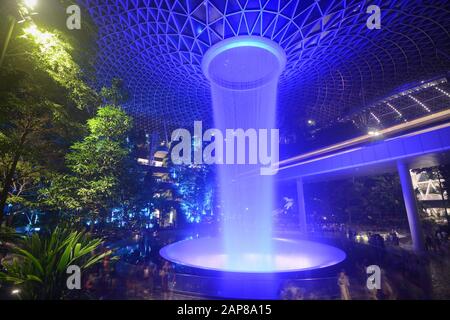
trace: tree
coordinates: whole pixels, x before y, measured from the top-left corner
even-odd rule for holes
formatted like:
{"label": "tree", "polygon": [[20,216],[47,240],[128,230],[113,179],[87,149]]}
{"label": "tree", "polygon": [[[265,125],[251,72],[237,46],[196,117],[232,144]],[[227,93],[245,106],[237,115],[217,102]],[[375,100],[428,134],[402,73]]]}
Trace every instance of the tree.
{"label": "tree", "polygon": [[125,101],[128,100],[128,93],[125,89],[124,87],[123,80],[118,78],[113,78],[111,81],[111,86],[109,87],[103,87],[100,92],[100,94],[102,97],[105,103],[115,105],[119,105]]}
{"label": "tree", "polygon": [[[84,121],[91,107],[98,99],[96,93],[84,80],[83,70],[74,58],[76,52],[75,48],[83,50],[82,47],[74,46],[66,35],[56,30],[50,31],[45,26],[36,24],[33,20],[27,18],[20,28],[15,28],[7,47],[4,45],[4,61],[1,66],[0,79],[0,225],[3,221],[7,203],[23,202],[24,197],[17,197],[18,183],[24,183],[22,187],[29,187],[45,175],[43,168],[54,168],[64,154],[69,142],[81,133],[80,122]],[[15,19],[23,15],[25,8],[17,1],[6,1],[1,3],[0,15],[2,20],[7,13]],[[27,170],[22,168],[33,168],[33,175]],[[26,189],[22,188],[22,196]]]}
{"label": "tree", "polygon": [[214,173],[208,165],[195,165],[190,166],[182,165],[176,165],[171,168],[171,172],[176,182],[176,191],[181,200],[180,207],[185,216],[187,222],[189,223],[201,221],[203,217],[210,217],[213,213],[214,201],[213,200],[214,195],[213,191],[214,187]]}
{"label": "tree", "polygon": [[41,190],[45,203],[53,207],[63,210],[70,210],[82,214],[78,218],[88,218],[92,224],[95,220],[104,221],[110,209],[119,203],[122,187],[121,182],[127,174],[127,159],[129,152],[126,146],[126,134],[131,128],[131,119],[120,107],[108,105],[98,109],[96,116],[88,121],[87,125],[89,133],[83,140],[72,145],[71,150],[66,157],[66,165],[69,170],[69,174],[55,174],[50,181],[50,187]]}
{"label": "tree", "polygon": [[45,97],[39,93],[44,87],[34,90],[28,87],[21,97],[12,97],[0,102],[1,111],[0,136],[0,179],[1,184],[0,199],[0,222],[2,221],[6,204],[17,198],[11,196],[19,196],[17,188],[21,182],[23,187],[30,186],[32,182],[36,182],[44,172],[42,166],[51,167],[55,164],[65,148],[64,143],[65,138],[70,140],[70,128],[76,129],[64,107]]}
{"label": "tree", "polygon": [[[185,221],[189,223],[198,223],[205,218],[210,218],[213,214],[214,206],[216,202],[214,190],[216,186],[215,183],[215,172],[214,167],[206,165],[174,165],[169,156],[168,161],[169,169],[172,179],[175,183],[175,193],[181,201],[180,206],[181,211],[185,216]],[[196,148],[202,148],[202,146],[192,145],[191,152],[194,152]],[[160,199],[159,207],[164,203],[168,203],[164,199]],[[172,144],[169,149],[169,154],[171,154],[171,149],[173,146]]]}
{"label": "tree", "polygon": [[[29,161],[22,159],[17,163],[16,171],[13,177],[6,203],[6,212],[9,218],[9,225],[11,225],[14,218],[14,224],[18,222],[16,218],[18,213],[22,213],[27,219],[27,225],[31,227],[36,220],[39,210],[38,211],[37,191],[41,185],[42,178],[47,174],[47,170],[41,164],[33,164]],[[8,155],[6,155],[0,159],[0,174],[3,174],[0,181],[6,180],[7,165],[12,161],[8,157]]]}
{"label": "tree", "polygon": [[0,273],[0,280],[5,282],[14,284],[20,288],[20,298],[33,300],[56,299],[63,299],[69,295],[70,290],[68,290],[66,282],[68,277],[67,270],[69,266],[74,265],[78,266],[82,271],[86,271],[93,266],[101,261],[103,258],[112,254],[111,250],[99,250],[104,240],[97,238],[93,239],[84,232],[73,231],[57,228],[48,236],[36,234],[13,242],[16,242],[10,246],[10,251],[14,259],[10,262],[6,264],[6,271]]}
{"label": "tree", "polygon": [[[319,221],[325,216],[329,222],[347,223],[354,226],[361,225],[370,225],[376,227],[407,227],[406,213],[403,204],[401,203],[402,195],[398,176],[390,174],[368,177],[357,177],[341,180],[334,180],[323,182],[310,184],[307,189],[307,206],[310,207],[318,213],[317,221]],[[335,191],[340,189],[340,193]]]}

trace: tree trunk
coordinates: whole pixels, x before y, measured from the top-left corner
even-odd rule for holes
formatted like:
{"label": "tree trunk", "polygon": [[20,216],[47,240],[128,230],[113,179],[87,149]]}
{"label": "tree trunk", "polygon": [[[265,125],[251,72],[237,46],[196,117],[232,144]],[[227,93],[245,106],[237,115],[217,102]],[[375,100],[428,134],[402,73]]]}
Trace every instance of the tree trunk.
{"label": "tree trunk", "polygon": [[2,190],[0,194],[0,225],[3,223],[4,215],[6,211],[6,202],[8,198],[10,188],[11,188],[15,172],[16,172],[18,162],[22,154],[23,146],[29,133],[30,132],[26,129],[22,135],[19,145],[17,148],[13,158],[13,161],[9,170],[8,171],[4,181]]}
{"label": "tree trunk", "polygon": [[14,156],[13,161],[4,181],[2,190],[0,196],[0,224],[2,224],[4,217],[6,205],[6,203],[12,183],[15,171],[16,171],[18,161],[19,161],[20,156],[20,152],[18,150]]}

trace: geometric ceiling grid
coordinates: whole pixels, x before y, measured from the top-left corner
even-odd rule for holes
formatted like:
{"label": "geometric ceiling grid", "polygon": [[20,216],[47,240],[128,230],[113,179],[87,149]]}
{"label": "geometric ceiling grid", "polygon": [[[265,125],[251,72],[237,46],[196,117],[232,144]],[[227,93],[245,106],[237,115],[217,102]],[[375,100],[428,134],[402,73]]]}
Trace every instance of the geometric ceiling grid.
{"label": "geometric ceiling grid", "polygon": [[[279,120],[286,123],[312,117],[318,125],[328,124],[369,105],[406,83],[446,74],[450,69],[450,3],[444,0],[428,1],[394,0],[390,1],[273,0],[79,0],[87,8],[99,29],[99,54],[97,68],[100,85],[115,77],[121,77],[130,91],[130,99],[124,107],[133,115],[138,126],[150,131],[165,126],[191,126],[194,120],[211,121],[211,102],[209,85],[201,71],[202,57],[210,46],[224,39],[239,35],[256,35],[275,40],[287,53],[287,66],[280,78],[278,102]],[[381,29],[369,30],[365,24],[370,14],[366,13],[367,7],[374,4],[381,7]]]}

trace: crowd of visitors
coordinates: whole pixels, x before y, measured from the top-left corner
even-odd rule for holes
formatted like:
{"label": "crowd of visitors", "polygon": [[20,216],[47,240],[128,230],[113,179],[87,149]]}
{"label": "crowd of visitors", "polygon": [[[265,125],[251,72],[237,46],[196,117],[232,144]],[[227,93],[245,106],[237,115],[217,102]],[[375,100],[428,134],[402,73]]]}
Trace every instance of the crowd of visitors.
{"label": "crowd of visitors", "polygon": [[[422,257],[411,254],[406,250],[393,250],[388,249],[400,246],[400,237],[395,229],[387,233],[373,232],[366,232],[364,241],[356,238],[362,234],[348,227],[337,225],[331,227],[325,228],[328,232],[339,233],[346,242],[344,249],[348,256],[348,272],[343,270],[330,280],[329,290],[315,290],[313,286],[309,287],[295,281],[287,283],[280,291],[280,299],[341,299],[345,300],[356,299],[394,299],[398,297],[425,297],[427,289],[425,283],[429,282],[426,257]],[[102,288],[110,288],[109,292],[118,292],[127,295],[121,297],[135,298],[173,299],[177,276],[173,267],[169,262],[161,260],[151,261],[147,256],[151,249],[148,241],[144,241],[124,259],[128,269],[127,273],[117,273],[113,264],[106,258],[101,270],[87,279],[86,287],[98,295]],[[426,248],[432,252],[438,252],[448,240],[448,233],[440,229],[426,237]],[[381,289],[370,289],[366,287],[367,276],[366,267],[374,264],[379,265],[381,269]],[[185,279],[180,275],[178,279],[182,288],[190,286],[183,285]]]}
{"label": "crowd of visitors", "polygon": [[425,237],[425,248],[427,251],[442,252],[444,248],[448,241],[448,233],[446,229],[442,228],[438,228],[434,233],[435,234],[427,234]]}
{"label": "crowd of visitors", "polygon": [[[329,290],[316,290],[311,286],[304,285],[300,282],[290,281],[279,292],[281,299],[295,300],[310,299],[340,299],[344,300],[359,299],[382,300],[386,299],[426,297],[430,281],[428,268],[430,256],[445,256],[448,251],[448,240],[449,234],[445,228],[439,228],[427,233],[425,237],[425,248],[430,254],[421,256],[413,254],[407,250],[390,250],[389,247],[398,247],[400,243],[399,235],[395,229],[386,234],[382,234],[378,232],[366,232],[367,239],[363,242],[357,240],[358,233],[352,229],[337,225],[325,228],[329,232],[343,234],[342,238],[346,243],[343,248],[347,254],[348,262],[344,270],[331,277]],[[107,257],[87,275],[83,275],[83,286],[89,297],[96,298],[120,299],[124,298],[139,299],[173,299],[177,277],[174,267],[167,261],[156,258],[151,258],[151,251],[150,242],[147,237],[141,236],[142,241],[125,257],[121,257],[118,263]],[[370,288],[366,286],[367,276],[367,266],[376,264],[381,267],[381,288]],[[183,280],[180,274],[178,290]],[[8,258],[0,253],[0,260]]]}
{"label": "crowd of visitors", "polygon": [[380,281],[379,287],[374,286],[370,287],[367,286],[367,275],[364,271],[364,275],[348,275],[344,269],[340,271],[335,279],[334,287],[328,288],[325,280],[323,279],[317,279],[322,282],[317,286],[303,286],[293,281],[288,282],[281,291],[280,298],[284,300],[298,300],[331,299],[350,300],[354,299],[375,300],[393,300],[397,298],[397,293],[385,270],[381,268]]}
{"label": "crowd of visitors", "polygon": [[172,299],[176,276],[172,265],[166,261],[159,261],[156,263],[148,259],[142,260],[136,260],[135,263],[123,262],[112,262],[109,257],[104,257],[103,263],[89,273],[84,283],[84,288],[86,289],[88,296],[98,298],[115,298],[119,299],[126,298],[138,299],[141,298]]}

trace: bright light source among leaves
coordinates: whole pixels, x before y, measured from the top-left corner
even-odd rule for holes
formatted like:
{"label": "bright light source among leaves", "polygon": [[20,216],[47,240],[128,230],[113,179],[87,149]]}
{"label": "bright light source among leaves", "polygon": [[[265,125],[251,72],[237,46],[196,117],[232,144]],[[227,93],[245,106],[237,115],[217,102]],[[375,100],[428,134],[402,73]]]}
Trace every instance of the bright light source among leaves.
{"label": "bright light source among leaves", "polygon": [[37,4],[37,0],[24,0],[24,2],[25,6],[26,6],[30,9],[34,9]]}

